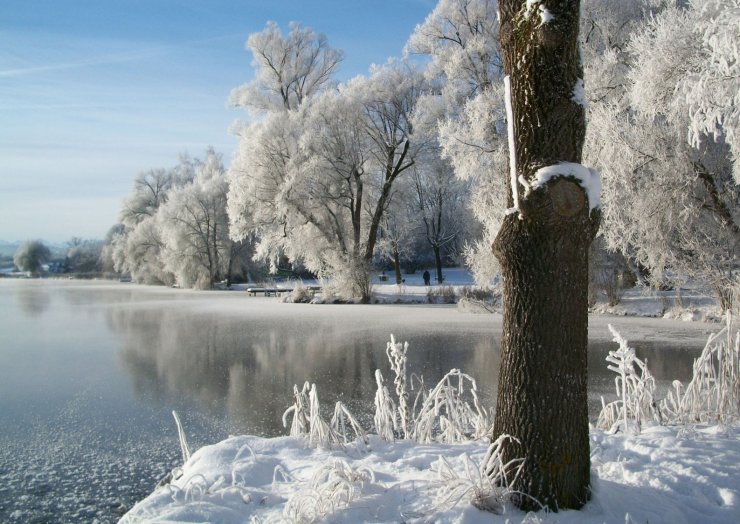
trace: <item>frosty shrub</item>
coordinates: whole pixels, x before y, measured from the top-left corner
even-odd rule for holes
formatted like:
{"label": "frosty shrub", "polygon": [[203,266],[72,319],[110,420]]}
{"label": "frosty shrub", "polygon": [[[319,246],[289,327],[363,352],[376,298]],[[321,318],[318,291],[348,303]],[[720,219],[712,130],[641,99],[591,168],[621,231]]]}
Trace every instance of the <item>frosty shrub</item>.
{"label": "frosty shrub", "polygon": [[[315,384],[309,386],[309,382],[305,382],[302,389],[298,390],[297,384],[294,388],[294,404],[283,413],[283,426],[287,428],[287,418],[289,414],[293,414],[290,432],[291,436],[307,438],[310,447],[323,448],[330,448],[334,445],[342,445],[347,435],[341,436],[334,431],[334,424],[327,423],[320,415],[320,405]],[[349,419],[345,418],[351,425],[357,421],[350,415]],[[343,405],[336,409],[349,413]],[[338,416],[335,409],[335,417]]]}
{"label": "frosty shrub", "polygon": [[375,481],[373,472],[367,468],[359,468],[355,471],[346,461],[336,458],[333,462],[320,466],[302,489],[289,498],[285,506],[284,515],[289,522],[306,523],[315,522],[341,508],[346,507],[361,493],[362,488],[365,483]]}
{"label": "frosty shrub", "polygon": [[603,267],[598,270],[595,277],[598,288],[604,292],[607,298],[607,302],[609,306],[614,306],[620,303],[626,290],[623,272],[613,267]]}
{"label": "frosty shrub", "polygon": [[397,398],[393,400],[380,371],[376,370],[377,389],[375,399],[375,430],[382,439],[393,442],[398,431],[403,437],[422,443],[437,441],[449,443],[466,441],[486,437],[490,428],[490,415],[479,403],[476,381],[470,376],[456,369],[452,370],[443,377],[435,387],[428,391],[423,389],[423,378],[412,375],[411,383],[415,377],[421,385],[414,401],[413,407],[409,409],[410,396],[409,379],[406,368],[408,343],[397,343],[391,334],[391,340],[387,346],[386,353],[396,377],[394,381]]}
{"label": "frosty shrub", "polygon": [[305,303],[309,302],[314,298],[311,292],[305,284],[301,280],[297,280],[290,283],[293,289],[291,293],[287,295],[284,300],[285,302],[300,303]]}
{"label": "frosty shrub", "polygon": [[287,418],[292,413],[292,420],[290,426],[290,436],[306,438],[310,447],[329,448],[336,445],[342,447],[354,441],[362,449],[368,445],[368,439],[366,433],[356,418],[342,402],[337,401],[331,421],[327,423],[320,415],[320,405],[315,384],[310,386],[306,381],[300,391],[297,385],[294,386],[294,403],[284,412],[282,420],[284,428],[288,426]]}
{"label": "frosty shrub", "polygon": [[[370,442],[364,430],[354,416],[342,402],[336,402],[334,414],[330,423],[331,428],[335,435],[341,437],[341,443],[346,445],[352,441],[363,444],[366,448]],[[348,436],[350,429],[355,436],[351,440]]]}
{"label": "frosty shrub", "polygon": [[620,303],[627,289],[635,286],[637,281],[631,270],[628,262],[621,253],[608,250],[604,244],[604,237],[598,237],[591,246],[589,256],[589,305],[593,306],[597,302],[599,291],[605,294],[608,306],[614,306]]}
{"label": "frosty shrub", "polygon": [[457,295],[453,286],[443,285],[436,287],[432,287],[427,293],[427,298],[429,303],[436,304],[434,303],[453,304],[457,302]]}
{"label": "frosty shrub", "polygon": [[618,399],[605,405],[602,397],[602,409],[597,422],[597,427],[615,432],[620,426],[626,428],[633,422],[638,430],[643,423],[652,419],[662,424],[731,423],[740,416],[740,329],[733,332],[732,317],[728,313],[726,326],[718,333],[710,336],[701,354],[694,362],[692,379],[687,387],[677,380],[673,382],[673,390],[658,404],[655,398],[655,382],[646,365],[634,355],[634,351],[612,326],[609,327],[620,346],[618,350],[610,352],[607,360],[612,363],[608,368],[616,373],[615,384]]}
{"label": "frosty shrub", "polygon": [[460,297],[485,303],[494,305],[500,303],[501,299],[501,294],[499,290],[486,287],[463,286],[460,292]]}
{"label": "frosty shrub", "polygon": [[462,442],[486,437],[491,427],[490,417],[487,411],[479,405],[476,380],[457,369],[452,369],[439,382],[433,389],[423,395],[421,406],[414,419],[411,438],[416,441],[422,443],[437,441],[448,443]]}
{"label": "frosty shrub", "polygon": [[[381,439],[391,442],[398,438],[410,439],[421,443],[438,442],[452,443],[484,438],[489,435],[491,427],[491,414],[480,405],[476,381],[471,376],[454,369],[447,373],[434,388],[425,391],[423,378],[407,372],[407,361],[408,343],[400,343],[392,336],[385,350],[391,367],[395,375],[394,383],[395,399],[391,393],[380,370],[375,371],[377,389],[374,400],[375,410],[373,419],[375,432]],[[289,427],[288,418],[292,416],[289,435],[306,438],[310,447],[322,447],[343,446],[354,441],[360,447],[368,445],[366,433],[357,419],[343,403],[337,402],[331,422],[327,423],[321,418],[316,386],[306,382],[301,389],[294,385],[294,403],[283,413],[283,426]],[[414,387],[417,382],[417,391],[412,406],[410,397]]]}
{"label": "frosty shrub", "polygon": [[372,295],[371,272],[370,268],[367,263],[361,260],[356,260],[351,259],[335,263],[335,270],[332,274],[330,279],[323,284],[328,296],[334,296],[343,302],[353,301],[359,297],[369,297]]}
{"label": "frosty shrub", "polygon": [[294,385],[294,404],[284,412],[282,419],[283,427],[287,427],[287,417],[291,412],[293,415],[290,427],[290,436],[303,436],[308,434],[310,425],[309,404],[309,400],[308,395],[310,387],[309,383],[305,382],[302,389],[298,391],[298,386]]}
{"label": "frosty shrub", "polygon": [[410,517],[419,517],[441,511],[447,511],[453,508],[464,499],[468,499],[471,504],[481,510],[497,514],[503,513],[506,503],[514,496],[522,496],[517,492],[511,490],[510,485],[514,483],[519,475],[524,463],[524,459],[514,459],[504,463],[501,449],[504,442],[508,440],[519,441],[508,435],[502,435],[490,445],[483,461],[477,465],[466,453],[461,456],[464,471],[461,475],[445,458],[440,457],[435,465],[438,479],[431,487],[435,493],[433,506],[422,511],[422,514],[406,515]]}
{"label": "frosty shrub", "polygon": [[377,385],[377,389],[375,397],[375,410],[374,421],[376,432],[382,439],[391,442],[395,440],[394,431],[397,427],[396,416],[396,406],[387,388],[384,384],[384,380],[380,370],[375,370],[375,376]]}
{"label": "frosty shrub", "polygon": [[608,369],[616,373],[615,384],[617,399],[609,404],[605,404],[602,396],[602,408],[597,421],[597,427],[614,432],[618,431],[621,424],[622,431],[627,431],[631,423],[635,424],[638,432],[644,422],[654,420],[660,423],[660,415],[654,399],[655,381],[647,367],[646,363],[636,357],[634,349],[628,346],[627,342],[616,330],[613,326],[609,324],[609,329],[619,346],[617,350],[610,351],[605,359],[613,365],[607,365]]}
{"label": "frosty shrub", "polygon": [[662,409],[674,423],[700,423],[719,422],[728,423],[737,418],[740,411],[740,331],[736,330],[733,335],[731,314],[728,313],[726,326],[718,333],[710,336],[701,354],[694,362],[692,379],[686,388],[680,381],[673,381],[673,389],[661,404]]}

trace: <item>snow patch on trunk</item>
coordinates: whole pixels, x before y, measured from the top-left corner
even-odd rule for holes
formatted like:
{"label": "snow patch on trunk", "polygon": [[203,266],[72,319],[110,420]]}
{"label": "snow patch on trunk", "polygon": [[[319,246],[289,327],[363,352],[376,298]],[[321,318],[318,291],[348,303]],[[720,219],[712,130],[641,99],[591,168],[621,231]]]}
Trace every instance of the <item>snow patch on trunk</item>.
{"label": "snow patch on trunk", "polygon": [[587,167],[577,163],[567,162],[560,162],[560,163],[548,166],[538,169],[535,173],[533,182],[525,185],[527,189],[525,197],[531,192],[537,190],[545,185],[552,179],[558,177],[572,177],[576,179],[581,187],[585,190],[588,197],[589,205],[589,211],[600,207],[601,183],[600,177],[596,170]]}

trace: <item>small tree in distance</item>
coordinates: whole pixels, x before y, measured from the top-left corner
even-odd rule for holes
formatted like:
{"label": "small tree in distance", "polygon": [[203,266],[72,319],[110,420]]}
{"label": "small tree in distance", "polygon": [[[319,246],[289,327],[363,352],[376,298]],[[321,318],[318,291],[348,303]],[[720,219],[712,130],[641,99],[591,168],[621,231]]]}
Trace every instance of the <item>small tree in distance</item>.
{"label": "small tree in distance", "polygon": [[13,258],[14,263],[20,270],[29,272],[35,275],[41,271],[42,264],[48,261],[51,257],[51,253],[48,247],[44,245],[41,240],[29,240],[20,245]]}

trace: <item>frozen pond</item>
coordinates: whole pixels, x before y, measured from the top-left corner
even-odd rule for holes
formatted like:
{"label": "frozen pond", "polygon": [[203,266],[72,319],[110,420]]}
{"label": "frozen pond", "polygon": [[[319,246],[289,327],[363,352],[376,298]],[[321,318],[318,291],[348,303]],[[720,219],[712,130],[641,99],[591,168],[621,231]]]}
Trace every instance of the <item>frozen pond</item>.
{"label": "frozen pond", "polygon": [[[0,279],[0,522],[115,522],[134,502],[148,494],[159,479],[179,461],[179,446],[171,411],[178,410],[193,449],[222,439],[230,434],[245,433],[267,436],[284,434],[280,416],[291,403],[293,384],[316,382],[320,400],[328,408],[341,399],[370,425],[376,367],[390,378],[384,347],[390,333],[410,342],[409,370],[423,375],[429,387],[454,366],[476,377],[485,403],[494,405],[501,317],[458,313],[452,306],[321,306],[281,304],[274,299],[249,297],[239,292],[195,292],[113,283]],[[665,385],[675,378],[685,380],[708,332],[717,326],[657,320],[592,317],[589,374],[592,418],[596,415],[599,395],[613,395],[613,381],[603,358],[612,347],[606,325],[611,321],[648,361],[654,376]]]}

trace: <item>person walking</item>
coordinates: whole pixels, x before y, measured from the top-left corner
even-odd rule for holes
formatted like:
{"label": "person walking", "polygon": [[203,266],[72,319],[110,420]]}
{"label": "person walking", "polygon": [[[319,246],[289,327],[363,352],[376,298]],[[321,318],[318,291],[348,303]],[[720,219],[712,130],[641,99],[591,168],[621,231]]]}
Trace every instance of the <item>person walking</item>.
{"label": "person walking", "polygon": [[427,286],[431,285],[430,284],[430,274],[428,270],[425,270],[423,274],[424,285]]}

